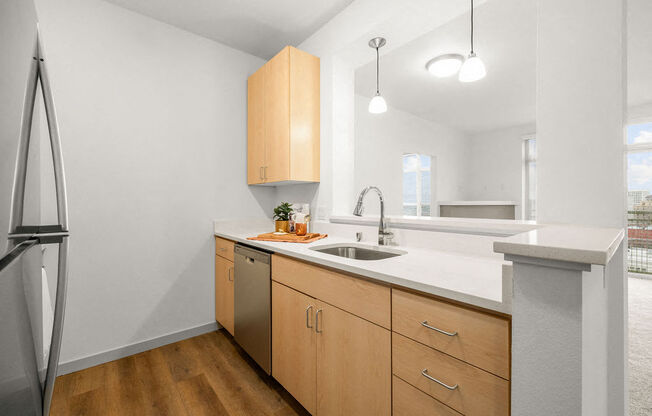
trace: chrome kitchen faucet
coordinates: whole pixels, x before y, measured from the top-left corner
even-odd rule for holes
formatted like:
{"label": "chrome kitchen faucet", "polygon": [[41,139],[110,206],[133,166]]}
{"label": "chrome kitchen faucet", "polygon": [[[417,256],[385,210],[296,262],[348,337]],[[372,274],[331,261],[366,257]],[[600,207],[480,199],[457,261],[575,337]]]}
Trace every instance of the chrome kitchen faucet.
{"label": "chrome kitchen faucet", "polygon": [[363,200],[368,191],[373,190],[378,194],[380,202],[380,218],[378,236],[378,245],[388,245],[391,240],[393,236],[392,232],[387,231],[387,227],[384,215],[384,199],[381,191],[378,187],[374,186],[368,186],[360,192],[353,214],[353,215],[361,217],[364,209],[363,204]]}

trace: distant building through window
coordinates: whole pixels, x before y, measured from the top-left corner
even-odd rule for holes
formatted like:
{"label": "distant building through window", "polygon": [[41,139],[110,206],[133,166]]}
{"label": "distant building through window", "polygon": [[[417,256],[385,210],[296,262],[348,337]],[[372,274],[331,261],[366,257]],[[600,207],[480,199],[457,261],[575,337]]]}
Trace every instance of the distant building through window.
{"label": "distant building through window", "polygon": [[432,179],[432,157],[428,155],[410,154],[403,154],[403,215],[414,216],[431,216],[431,209],[432,197],[431,193]]}
{"label": "distant building through window", "polygon": [[627,127],[627,141],[626,145],[627,157],[627,179],[628,183],[627,196],[628,246],[628,270],[635,273],[652,274],[652,122],[632,124]]}
{"label": "distant building through window", "polygon": [[536,168],[537,155],[536,140],[534,137],[529,137],[524,139],[524,149],[523,153],[524,157],[523,174],[524,179],[523,200],[523,215],[525,220],[536,220],[536,191],[537,187]]}

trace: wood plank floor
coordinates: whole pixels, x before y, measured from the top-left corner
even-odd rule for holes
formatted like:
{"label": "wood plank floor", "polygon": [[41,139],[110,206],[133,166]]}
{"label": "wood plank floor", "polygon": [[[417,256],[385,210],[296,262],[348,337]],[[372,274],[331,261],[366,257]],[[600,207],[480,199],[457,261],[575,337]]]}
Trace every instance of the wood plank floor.
{"label": "wood plank floor", "polygon": [[268,415],[273,416],[308,415],[307,411],[273,379],[265,374],[242,350],[224,330],[220,330],[66,375],[57,377],[50,416],[66,416],[185,415]]}

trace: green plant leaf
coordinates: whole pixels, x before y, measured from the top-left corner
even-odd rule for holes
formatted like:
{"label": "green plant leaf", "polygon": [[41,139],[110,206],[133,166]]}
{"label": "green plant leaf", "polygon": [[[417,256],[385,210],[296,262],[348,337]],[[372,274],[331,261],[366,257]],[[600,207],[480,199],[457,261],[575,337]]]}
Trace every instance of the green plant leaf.
{"label": "green plant leaf", "polygon": [[288,221],[291,213],[293,212],[292,204],[291,204],[287,202],[283,202],[275,208],[274,209],[274,216],[273,218],[278,221]]}

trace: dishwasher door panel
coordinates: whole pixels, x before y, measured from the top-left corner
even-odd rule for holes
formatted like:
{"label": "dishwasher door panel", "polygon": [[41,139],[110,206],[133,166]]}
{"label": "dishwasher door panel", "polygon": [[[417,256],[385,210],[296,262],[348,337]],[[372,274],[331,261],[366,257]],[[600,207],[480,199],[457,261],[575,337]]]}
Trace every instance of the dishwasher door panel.
{"label": "dishwasher door panel", "polygon": [[235,304],[234,335],[235,340],[260,366],[266,373],[271,374],[271,285],[270,268],[271,258],[269,254],[242,246],[236,245],[234,259],[235,274],[234,279]]}

